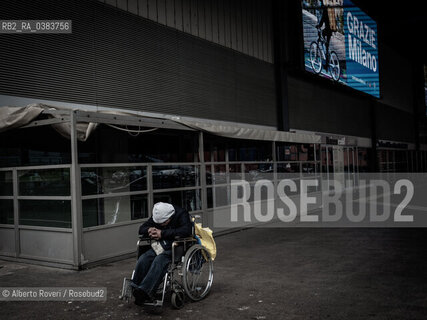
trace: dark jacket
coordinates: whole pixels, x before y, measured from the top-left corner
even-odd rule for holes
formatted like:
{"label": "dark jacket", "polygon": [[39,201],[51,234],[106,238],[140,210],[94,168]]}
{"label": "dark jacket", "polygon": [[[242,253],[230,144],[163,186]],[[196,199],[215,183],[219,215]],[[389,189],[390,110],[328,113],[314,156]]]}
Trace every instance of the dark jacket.
{"label": "dark jacket", "polygon": [[161,230],[161,237],[160,242],[164,250],[170,250],[172,243],[175,239],[175,237],[188,237],[192,235],[192,230],[193,224],[191,220],[188,211],[182,208],[173,205],[175,212],[172,216],[170,222],[166,226],[162,226],[154,222],[152,216],[144,223],[140,226],[139,230],[139,234],[145,237],[148,237],[148,230],[151,226]]}

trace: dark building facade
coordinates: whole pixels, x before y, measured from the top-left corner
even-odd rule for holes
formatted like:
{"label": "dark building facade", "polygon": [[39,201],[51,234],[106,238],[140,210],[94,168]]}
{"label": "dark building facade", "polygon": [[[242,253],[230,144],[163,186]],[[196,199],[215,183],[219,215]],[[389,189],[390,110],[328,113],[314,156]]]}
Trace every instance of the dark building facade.
{"label": "dark building facade", "polygon": [[[132,253],[137,226],[151,214],[149,209],[157,201],[172,201],[203,216],[204,222],[210,225],[216,194],[210,177],[214,174],[261,171],[268,167],[293,171],[331,174],[343,172],[352,178],[360,172],[414,172],[427,170],[427,141],[422,139],[425,120],[423,61],[406,54],[382,37],[381,28],[388,28],[378,23],[378,47],[381,96],[377,98],[304,71],[302,1],[220,0],[112,0],[33,1],[7,0],[0,3],[0,20],[72,19],[72,34],[0,34],[0,107],[42,104],[59,108],[72,127],[88,118],[99,124],[91,135],[83,139],[62,136],[50,125],[15,128],[0,133],[0,180],[4,186],[0,194],[0,253],[4,258],[28,260],[66,267],[76,268]],[[240,129],[258,133],[259,139],[229,134]],[[141,119],[153,119],[151,125],[137,125]],[[368,4],[360,3],[361,8],[370,14]],[[58,246],[48,247],[53,238]]]}

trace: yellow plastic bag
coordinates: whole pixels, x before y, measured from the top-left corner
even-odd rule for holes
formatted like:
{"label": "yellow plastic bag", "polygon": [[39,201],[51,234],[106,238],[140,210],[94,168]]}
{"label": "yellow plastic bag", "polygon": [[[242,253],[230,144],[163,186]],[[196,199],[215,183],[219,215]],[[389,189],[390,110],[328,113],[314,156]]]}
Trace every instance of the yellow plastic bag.
{"label": "yellow plastic bag", "polygon": [[209,253],[211,257],[212,260],[214,260],[217,254],[216,245],[213,237],[213,233],[211,229],[207,227],[202,227],[201,223],[194,223],[195,231],[196,236],[200,239],[201,245],[204,246]]}

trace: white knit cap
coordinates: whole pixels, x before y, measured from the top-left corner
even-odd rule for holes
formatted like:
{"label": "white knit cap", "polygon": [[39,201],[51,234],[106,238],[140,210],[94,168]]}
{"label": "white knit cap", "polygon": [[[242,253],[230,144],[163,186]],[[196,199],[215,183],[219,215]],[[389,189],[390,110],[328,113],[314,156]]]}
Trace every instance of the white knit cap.
{"label": "white knit cap", "polygon": [[167,203],[159,202],[154,205],[153,210],[153,218],[154,222],[159,224],[163,223],[169,219],[175,212],[174,208],[171,204]]}

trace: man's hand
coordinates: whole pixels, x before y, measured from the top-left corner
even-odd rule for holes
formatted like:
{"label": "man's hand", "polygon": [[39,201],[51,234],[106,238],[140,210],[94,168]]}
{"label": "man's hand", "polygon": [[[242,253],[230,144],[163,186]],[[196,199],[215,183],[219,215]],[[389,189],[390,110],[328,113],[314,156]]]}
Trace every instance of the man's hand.
{"label": "man's hand", "polygon": [[150,237],[156,240],[162,239],[161,238],[161,230],[160,230],[156,228],[152,227],[148,229],[148,233]]}

